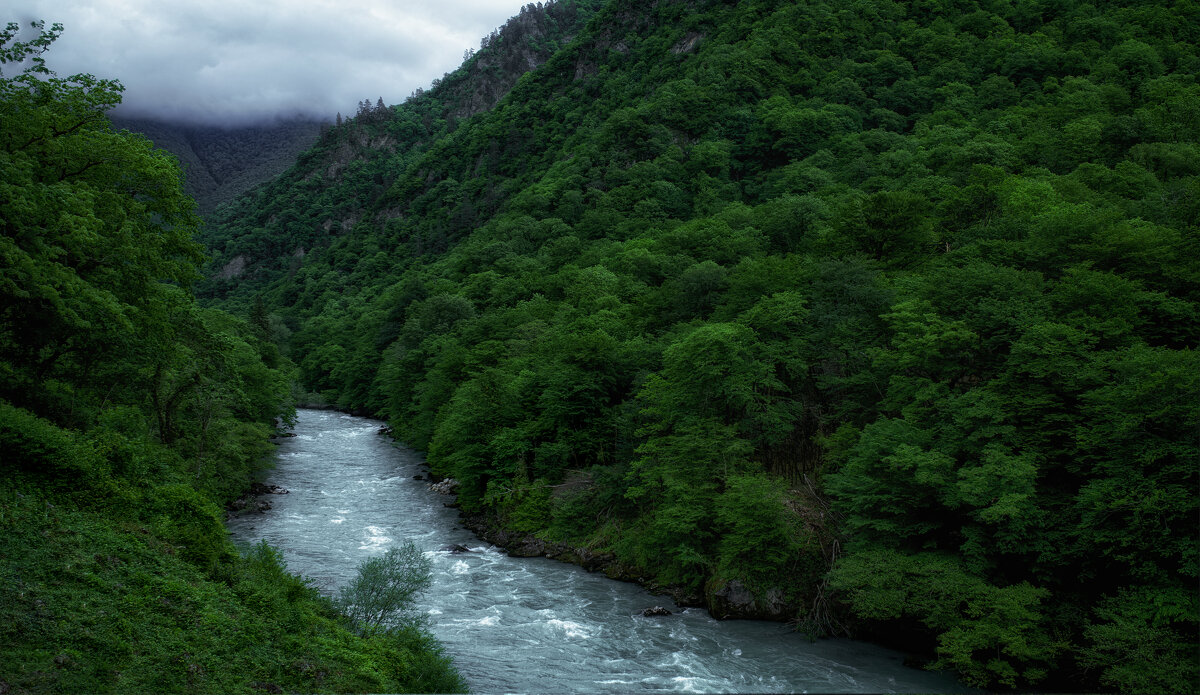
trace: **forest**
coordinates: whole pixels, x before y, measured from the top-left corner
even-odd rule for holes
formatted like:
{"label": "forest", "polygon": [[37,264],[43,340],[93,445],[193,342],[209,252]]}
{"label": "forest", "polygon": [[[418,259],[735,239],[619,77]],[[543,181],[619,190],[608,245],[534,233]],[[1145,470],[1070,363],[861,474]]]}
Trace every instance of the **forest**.
{"label": "forest", "polygon": [[1200,5],[1186,0],[744,0],[562,0],[528,5],[453,71],[398,105],[365,106],[318,138],[284,173],[200,218],[183,188],[178,161],[106,119],[123,92],[118,80],[53,74],[42,58],[62,29],[55,25],[26,42],[11,23],[0,37],[0,692],[460,691],[464,684],[426,631],[367,627],[286,567],[273,547],[234,548],[222,526],[223,506],[263,475],[273,435],[290,422],[297,401],[377,416],[457,487],[460,511],[490,528],[578,548],[655,587],[715,609],[738,586],[754,598],[739,614],[783,620],[814,637],[850,635],[925,653],[927,664],[986,690],[1193,692],[1200,690],[1200,525]]}
{"label": "forest", "polygon": [[121,99],[121,82],[85,74],[59,78],[42,57],[64,29],[34,22],[35,37],[23,42],[16,22],[0,32],[0,395],[0,693],[121,692],[461,692],[465,685],[428,632],[414,624],[385,629],[357,619],[310,582],[288,573],[279,552],[268,545],[235,549],[224,527],[225,504],[245,492],[269,460],[270,437],[294,418],[294,366],[269,339],[265,312],[244,318],[198,304],[192,292],[204,259],[194,201],[184,193],[179,163],[143,137],[114,129],[106,115]]}
{"label": "forest", "polygon": [[[424,451],[434,473],[458,480],[460,508],[496,527],[607,554],[648,582],[712,601],[736,581],[756,595],[756,610],[816,634],[848,634],[917,647],[969,684],[989,689],[1197,691],[1197,505],[1200,308],[1200,5],[1172,0],[1108,3],[1073,0],[613,1],[533,4],[482,47],[457,70],[403,104],[360,114],[328,132],[284,175],[216,211],[200,235],[214,257],[198,290],[205,302],[245,315],[259,302],[311,400],[386,418],[403,441]],[[506,71],[496,52],[516,47],[550,53],[488,110],[469,109],[470,85]]]}

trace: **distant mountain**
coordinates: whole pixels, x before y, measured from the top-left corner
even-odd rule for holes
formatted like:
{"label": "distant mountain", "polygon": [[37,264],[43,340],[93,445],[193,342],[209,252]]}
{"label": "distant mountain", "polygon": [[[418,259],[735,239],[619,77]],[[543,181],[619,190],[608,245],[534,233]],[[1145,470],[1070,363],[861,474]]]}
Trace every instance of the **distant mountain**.
{"label": "distant mountain", "polygon": [[207,216],[221,203],[229,201],[254,187],[279,175],[292,165],[298,155],[312,146],[319,137],[321,126],[319,121],[304,119],[281,120],[272,123],[237,127],[186,124],[155,120],[114,118],[117,127],[142,134],[178,158],[185,172],[185,188],[198,202],[200,215]]}

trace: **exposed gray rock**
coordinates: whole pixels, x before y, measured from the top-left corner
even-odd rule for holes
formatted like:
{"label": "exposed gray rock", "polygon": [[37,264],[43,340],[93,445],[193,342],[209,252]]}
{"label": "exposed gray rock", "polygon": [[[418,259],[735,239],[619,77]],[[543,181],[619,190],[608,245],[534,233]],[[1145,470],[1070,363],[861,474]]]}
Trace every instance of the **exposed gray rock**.
{"label": "exposed gray rock", "polygon": [[771,587],[763,594],[758,596],[738,580],[731,580],[710,595],[708,603],[711,614],[718,619],[728,619],[732,618],[778,620],[785,619],[786,608],[781,589]]}
{"label": "exposed gray rock", "polygon": [[429,486],[429,489],[439,494],[448,495],[454,494],[459,484],[457,480],[450,478],[446,478]]}

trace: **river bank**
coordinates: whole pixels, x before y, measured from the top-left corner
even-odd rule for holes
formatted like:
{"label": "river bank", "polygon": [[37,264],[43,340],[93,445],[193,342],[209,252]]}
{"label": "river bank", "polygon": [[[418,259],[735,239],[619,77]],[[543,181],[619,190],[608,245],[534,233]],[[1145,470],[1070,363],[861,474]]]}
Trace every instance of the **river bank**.
{"label": "river bank", "polygon": [[588,571],[601,573],[610,579],[634,583],[656,595],[667,595],[679,606],[705,609],[713,617],[720,620],[743,619],[798,623],[803,617],[808,606],[784,600],[784,592],[779,589],[768,590],[765,599],[758,597],[737,579],[723,582],[712,591],[703,592],[678,584],[661,584],[649,577],[643,569],[620,561],[613,553],[601,552],[561,542],[547,541],[531,534],[505,529],[497,518],[484,514],[463,514],[460,522],[480,539],[503,549],[512,557],[543,557],[580,566]]}

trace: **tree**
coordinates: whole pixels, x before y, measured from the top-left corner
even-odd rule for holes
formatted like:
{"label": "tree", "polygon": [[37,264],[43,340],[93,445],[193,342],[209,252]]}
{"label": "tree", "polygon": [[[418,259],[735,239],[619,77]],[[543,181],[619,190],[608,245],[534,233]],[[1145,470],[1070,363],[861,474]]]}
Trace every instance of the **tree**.
{"label": "tree", "polygon": [[349,584],[340,590],[337,602],[343,613],[364,633],[387,632],[396,627],[411,626],[419,623],[419,618],[412,608],[414,600],[431,585],[431,561],[409,540],[398,548],[390,548],[384,555],[366,560],[359,565],[358,574]]}
{"label": "tree", "polygon": [[[137,356],[162,329],[161,314],[175,288],[188,286],[196,276],[202,252],[191,236],[199,225],[194,202],[184,194],[178,162],[142,137],[114,130],[104,114],[120,101],[121,83],[82,74],[60,79],[44,65],[41,55],[63,30],[59,24],[46,31],[42,22],[34,22],[40,36],[30,42],[11,42],[20,27],[11,23],[0,35],[0,63],[27,63],[20,75],[0,77],[0,188],[0,355],[7,368],[0,394],[39,411],[78,409],[77,397],[29,386],[55,379],[75,384],[87,383],[101,372],[92,369],[113,355]],[[136,375],[106,372],[115,385]]]}

